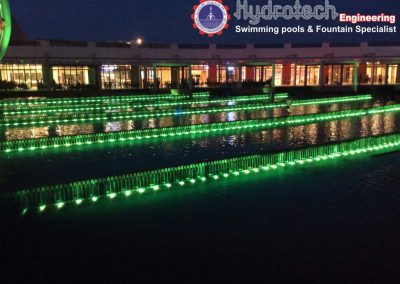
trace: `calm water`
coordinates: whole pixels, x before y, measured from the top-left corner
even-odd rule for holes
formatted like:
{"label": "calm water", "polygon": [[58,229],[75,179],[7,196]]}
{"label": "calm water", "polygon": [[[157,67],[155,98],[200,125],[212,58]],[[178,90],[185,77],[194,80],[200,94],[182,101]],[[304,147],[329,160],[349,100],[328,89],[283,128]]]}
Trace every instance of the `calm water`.
{"label": "calm water", "polygon": [[400,153],[395,154],[331,162],[315,167],[310,166],[281,171],[273,175],[237,179],[233,182],[227,181],[181,190],[174,190],[127,199],[123,198],[99,203],[95,206],[69,207],[61,211],[31,216],[13,221],[9,219],[5,220],[2,255],[7,261],[7,266],[19,270],[14,275],[15,279],[27,274],[27,281],[39,280],[47,277],[62,278],[66,281],[95,281],[100,283],[140,281],[146,283],[159,277],[166,279],[179,279],[192,283],[216,280],[249,283],[259,283],[259,278],[280,283],[396,283],[399,278],[400,198],[398,179],[400,172]]}
{"label": "calm water", "polygon": [[[270,175],[257,175],[176,190],[130,198],[118,198],[113,201],[101,201],[95,205],[69,206],[62,210],[30,215],[16,219],[0,213],[4,231],[0,236],[2,256],[17,271],[15,278],[25,273],[31,276],[25,280],[32,282],[46,276],[72,281],[92,281],[108,283],[124,279],[145,282],[160,276],[166,279],[184,278],[186,282],[195,282],[206,276],[202,283],[215,282],[215,277],[224,277],[224,282],[261,283],[253,280],[261,276],[273,282],[296,283],[397,283],[400,278],[400,228],[399,224],[400,210],[400,153],[325,162],[317,166],[310,165],[282,170]],[[341,141],[384,134],[400,132],[400,113],[387,113],[380,115],[248,133],[239,132],[223,136],[195,136],[183,139],[166,139],[155,142],[118,144],[113,147],[100,146],[27,153],[1,154],[0,188],[4,191],[99,177],[103,177],[157,168]],[[156,127],[163,124],[178,125],[286,115],[283,110],[249,113],[217,114],[206,117],[192,116],[159,119],[152,124],[145,120],[134,123],[135,127]],[[295,107],[293,114],[312,113],[378,105],[383,103],[366,103]],[[112,126],[108,124],[92,125],[92,132],[128,130],[122,125],[129,122],[113,122]],[[63,135],[51,126],[48,135],[52,136]],[[19,138],[27,132],[27,128],[12,136]],[[4,140],[12,137],[4,132]]]}
{"label": "calm water", "polygon": [[[3,154],[3,169],[0,174],[0,186],[7,191],[75,181],[86,179],[104,177],[200,162],[268,152],[302,147],[378,135],[400,132],[400,113],[386,113],[378,115],[292,127],[288,127],[247,133],[242,131],[238,131],[228,135],[196,136],[181,138],[173,138],[144,142],[128,142],[110,146],[77,147],[59,150]],[[209,118],[213,117],[213,121],[230,121],[288,115],[286,110],[278,109],[258,112],[228,113],[199,116],[190,116],[183,118],[165,118],[157,119],[158,123],[154,123],[151,127],[162,126],[186,125],[211,122]],[[325,106],[303,106],[293,108],[293,115],[331,111],[354,108],[364,108],[381,105],[379,101],[378,102],[355,103],[336,104]],[[30,133],[31,128],[27,127],[23,133]],[[143,125],[144,121],[137,121],[137,125]],[[80,124],[81,129],[87,124]],[[105,123],[106,130],[109,123]],[[6,136],[10,133],[8,129]]]}
{"label": "calm water", "polygon": [[[125,131],[152,128],[168,127],[198,124],[223,122],[278,117],[283,117],[288,115],[286,109],[282,108],[268,110],[256,111],[223,112],[210,114],[186,115],[176,115],[167,117],[157,118],[113,121],[101,123],[65,123],[54,125],[47,125],[23,127],[11,127],[3,128],[1,134],[2,140],[9,141],[14,140],[63,136],[95,133]],[[359,102],[324,105],[310,105],[293,107],[291,111],[291,115],[296,115],[311,114],[325,112],[331,112],[351,109],[368,108],[392,103],[394,102],[387,102],[371,101],[369,102]],[[174,110],[179,113],[178,109]]]}

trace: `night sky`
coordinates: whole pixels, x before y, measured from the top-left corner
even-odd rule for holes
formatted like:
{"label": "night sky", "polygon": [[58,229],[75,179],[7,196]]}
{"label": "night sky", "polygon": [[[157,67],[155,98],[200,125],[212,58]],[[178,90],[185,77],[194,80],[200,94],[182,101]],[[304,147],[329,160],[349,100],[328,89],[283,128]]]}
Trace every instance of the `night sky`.
{"label": "night sky", "polygon": [[[146,42],[161,43],[171,42],[180,43],[243,43],[250,42],[254,43],[281,42],[317,42],[326,41],[343,42],[366,41],[400,41],[399,34],[382,34],[366,36],[351,34],[331,34],[321,35],[293,34],[289,35],[257,34],[240,35],[234,32],[234,26],[239,23],[235,18],[230,22],[231,28],[220,37],[210,39],[204,36],[200,36],[192,27],[192,21],[190,17],[193,5],[198,3],[198,0],[63,0],[10,0],[13,14],[30,38],[37,39],[57,39],[95,41],[111,41],[132,39],[140,36],[144,38]],[[352,13],[380,13],[395,14],[400,21],[400,6],[397,0],[353,0],[330,0],[331,4],[335,5],[339,12]],[[304,21],[263,21],[263,25],[287,25],[294,26],[298,24],[307,26],[308,22]],[[312,5],[323,4],[324,0],[300,0],[302,5],[308,4]],[[224,4],[230,5],[232,15],[236,7],[236,0],[225,0]],[[293,5],[295,0],[275,0],[274,4],[284,5],[288,4]],[[249,0],[249,4],[266,4],[268,0]],[[337,25],[336,21],[324,22],[328,25]],[[244,21],[239,22],[244,25]]]}

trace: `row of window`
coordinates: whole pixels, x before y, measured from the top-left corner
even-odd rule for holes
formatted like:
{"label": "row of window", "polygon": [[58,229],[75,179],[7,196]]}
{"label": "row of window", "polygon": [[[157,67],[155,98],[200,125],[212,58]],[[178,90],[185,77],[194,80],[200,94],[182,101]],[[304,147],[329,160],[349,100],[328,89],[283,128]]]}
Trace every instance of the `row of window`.
{"label": "row of window", "polygon": [[[351,85],[355,83],[355,64],[310,65],[288,64],[276,64],[275,69],[270,65],[263,66],[195,65],[188,67],[181,66],[173,67],[152,67],[142,66],[133,70],[131,65],[103,65],[101,69],[101,88],[107,89],[152,88],[172,88],[185,87],[191,78],[191,82],[195,87],[203,87],[217,85],[221,83],[250,82],[265,82],[271,79],[275,71],[275,86],[290,86],[343,85]],[[52,66],[50,72],[51,80],[46,82],[54,88],[63,89],[93,84],[96,77],[94,68],[86,66]],[[0,68],[2,81],[13,82],[18,86],[28,89],[39,89],[45,86],[42,65],[22,64],[1,64]],[[363,84],[400,84],[400,71],[399,64],[382,64],[377,62],[373,63],[358,64],[358,83]]]}
{"label": "row of window", "polygon": [[[22,64],[0,64],[1,76],[1,81],[14,82],[18,88],[36,90],[45,85],[42,65]],[[66,88],[74,86],[89,85],[89,67],[71,66],[53,66],[51,72],[51,82],[48,83],[54,88]]]}

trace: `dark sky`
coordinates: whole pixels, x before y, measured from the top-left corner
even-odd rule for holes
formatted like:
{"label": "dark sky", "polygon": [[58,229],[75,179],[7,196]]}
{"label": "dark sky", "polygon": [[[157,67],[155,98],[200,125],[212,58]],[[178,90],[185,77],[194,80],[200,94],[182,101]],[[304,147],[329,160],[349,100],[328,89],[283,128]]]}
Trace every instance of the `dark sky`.
{"label": "dark sky", "polygon": [[[230,22],[231,28],[221,36],[211,39],[199,35],[192,27],[192,21],[190,17],[193,5],[198,3],[198,0],[10,0],[13,14],[28,35],[35,39],[61,39],[95,41],[110,41],[131,39],[141,35],[146,42],[205,43],[213,42],[222,43],[242,43],[251,42],[256,43],[279,42],[310,42],[333,41],[337,42],[370,41],[400,41],[399,34],[383,34],[364,36],[337,34],[319,35],[296,34],[281,36],[266,34],[235,34],[234,27],[238,22],[235,18]],[[371,13],[376,14],[381,12],[395,14],[400,21],[400,6],[398,0],[331,0],[330,3],[336,6],[339,12],[354,13]],[[307,21],[268,21],[263,25],[308,25]],[[300,0],[301,4],[315,5],[324,3],[324,0]],[[273,0],[275,4],[285,5],[289,4],[293,5],[295,0]],[[236,0],[225,0],[224,3],[230,6],[232,11],[236,9]],[[252,4],[266,4],[268,0],[248,0]],[[335,21],[330,21],[328,25],[337,25]],[[244,25],[244,21],[239,22]]]}

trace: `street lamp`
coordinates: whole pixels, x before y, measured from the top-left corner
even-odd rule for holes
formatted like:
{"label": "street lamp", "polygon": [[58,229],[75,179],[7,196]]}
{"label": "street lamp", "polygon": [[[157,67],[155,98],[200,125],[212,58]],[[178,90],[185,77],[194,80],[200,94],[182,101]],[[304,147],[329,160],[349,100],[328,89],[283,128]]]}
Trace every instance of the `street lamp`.
{"label": "street lamp", "polygon": [[136,43],[138,46],[142,45],[143,41],[142,38],[137,38],[136,41]]}

